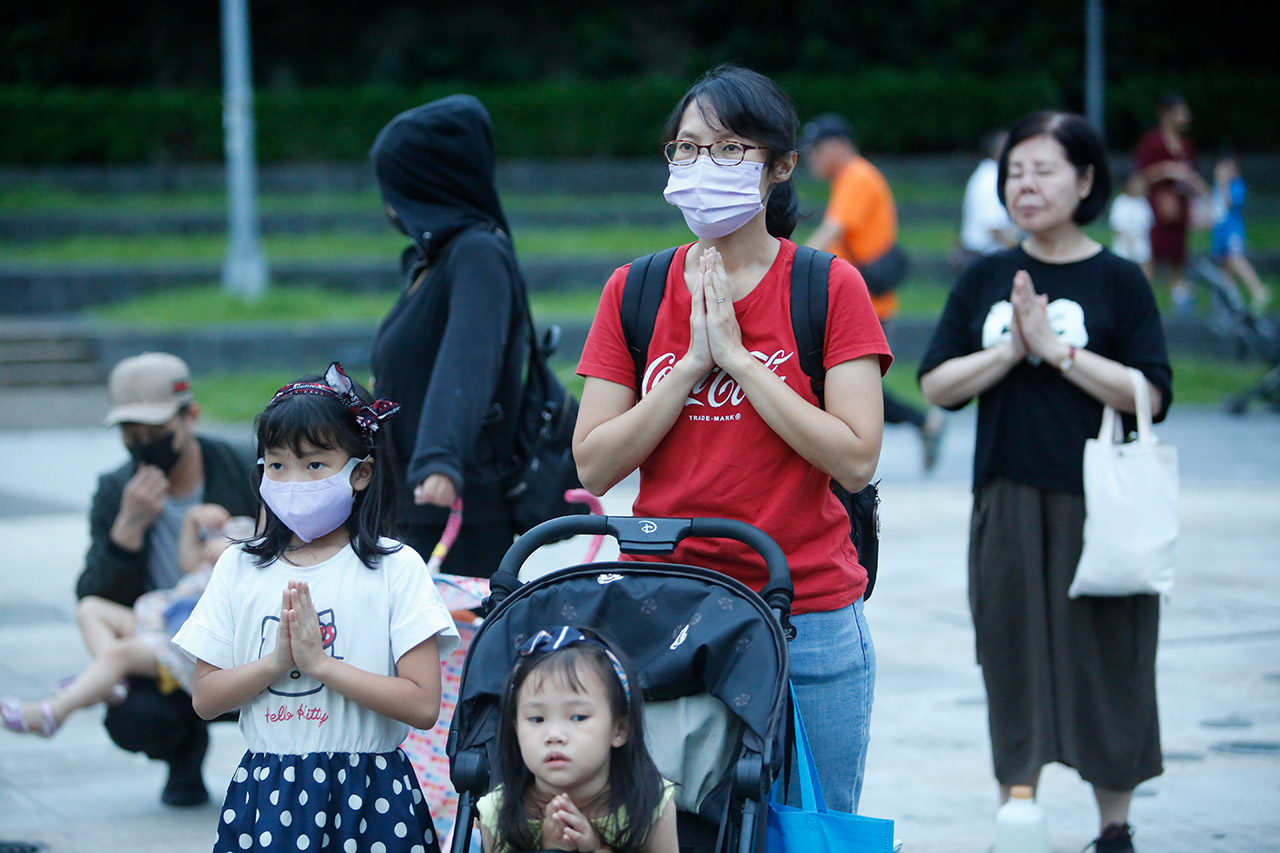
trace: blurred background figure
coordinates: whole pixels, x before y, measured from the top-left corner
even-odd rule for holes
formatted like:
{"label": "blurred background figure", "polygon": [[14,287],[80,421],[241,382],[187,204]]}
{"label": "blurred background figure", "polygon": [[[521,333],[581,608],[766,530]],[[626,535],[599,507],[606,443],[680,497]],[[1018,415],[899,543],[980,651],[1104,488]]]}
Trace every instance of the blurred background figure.
{"label": "blurred background figure", "polygon": [[963,263],[977,256],[987,255],[1016,244],[1020,234],[1001,201],[997,177],[999,156],[1007,135],[1003,130],[994,130],[984,135],[980,145],[983,157],[967,181],[963,201],[960,240]]}
{"label": "blurred background figure", "polygon": [[1196,171],[1196,149],[1187,133],[1192,117],[1188,103],[1180,93],[1170,91],[1163,94],[1157,104],[1157,125],[1139,139],[1135,152],[1136,167],[1147,186],[1147,194],[1155,221],[1150,233],[1153,274],[1167,281],[1175,313],[1188,316],[1194,309],[1194,294],[1185,279],[1187,232],[1190,224],[1191,200],[1195,195],[1207,195],[1210,189]]}
{"label": "blurred background figure", "polygon": [[1108,223],[1112,232],[1112,252],[1119,256],[1140,265],[1149,281],[1152,275],[1151,264],[1152,252],[1150,234],[1155,221],[1151,206],[1146,196],[1146,185],[1140,172],[1133,171],[1123,185],[1122,191],[1116,195],[1109,210]]}
{"label": "blurred background figure", "polygon": [[225,508],[214,504],[200,504],[186,511],[178,539],[178,563],[184,574],[173,587],[145,592],[129,607],[101,598],[87,597],[76,612],[81,634],[94,660],[75,676],[62,680],[45,699],[20,703],[11,697],[0,698],[6,729],[48,737],[53,736],[72,712],[102,702],[118,704],[128,693],[127,675],[143,677],[160,682],[162,690],[190,692],[195,664],[169,642],[192,609],[207,585],[217,558],[234,540],[251,538],[255,530],[254,520],[246,516],[228,518]]}
{"label": "blurred background figure", "polygon": [[[80,600],[77,615],[89,653],[96,658],[123,633],[106,629],[88,616],[108,602],[131,609],[146,591],[174,588],[184,577],[179,555],[180,531],[188,511],[200,505],[206,528],[236,516],[254,516],[258,502],[248,476],[253,458],[245,447],[196,433],[201,411],[193,394],[188,366],[182,359],[169,353],[149,352],[121,360],[112,370],[108,382],[109,410],[105,424],[118,427],[130,460],[100,477],[90,509],[90,547],[75,591]],[[206,723],[194,712],[191,696],[176,679],[130,675],[122,701],[109,705],[103,721],[110,737],[120,747],[169,764],[169,774],[160,799],[170,806],[197,806],[209,800],[201,772],[208,745]]]}
{"label": "blurred background figure", "polygon": [[[866,283],[877,315],[888,336],[891,321],[899,311],[897,289],[907,273],[908,258],[898,244],[898,220],[893,194],[881,171],[858,152],[852,127],[842,116],[825,112],[804,125],[799,147],[812,175],[831,184],[829,200],[822,223],[805,244],[832,253],[856,266]],[[932,406],[926,413],[884,390],[884,420],[886,424],[908,423],[915,427],[921,439],[923,469],[931,472],[937,463],[945,422],[941,409]]]}
{"label": "blurred background figure", "polygon": [[1249,293],[1251,305],[1256,314],[1264,314],[1271,295],[1247,257],[1245,252],[1246,240],[1243,210],[1247,192],[1245,181],[1241,175],[1237,156],[1229,149],[1224,149],[1218,156],[1213,172],[1214,181],[1212,194],[1213,210],[1213,226],[1211,234],[1211,258],[1231,279],[1244,284]]}

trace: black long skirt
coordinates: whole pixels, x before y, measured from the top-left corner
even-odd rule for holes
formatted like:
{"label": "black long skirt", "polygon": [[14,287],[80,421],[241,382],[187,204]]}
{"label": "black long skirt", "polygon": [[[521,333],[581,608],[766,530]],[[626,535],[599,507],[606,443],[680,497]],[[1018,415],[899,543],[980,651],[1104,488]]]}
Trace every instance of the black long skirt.
{"label": "black long skirt", "polygon": [[977,656],[986,686],[995,776],[1004,786],[1030,782],[1045,763],[1058,762],[1076,769],[1084,780],[1105,790],[1127,791],[1162,772],[1155,680],[1160,597],[1153,595],[1107,598],[1066,596],[1082,546],[1084,508],[1083,495],[1042,490],[1002,479],[978,488],[974,496],[969,555],[970,602],[976,633]]}

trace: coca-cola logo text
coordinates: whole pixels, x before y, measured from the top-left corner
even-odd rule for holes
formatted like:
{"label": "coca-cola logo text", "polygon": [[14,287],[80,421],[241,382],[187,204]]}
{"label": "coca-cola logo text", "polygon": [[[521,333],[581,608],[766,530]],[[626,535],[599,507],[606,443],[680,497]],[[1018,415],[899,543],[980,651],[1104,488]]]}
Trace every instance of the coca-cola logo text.
{"label": "coca-cola logo text", "polygon": [[[745,392],[732,376],[718,366],[711,369],[691,390],[684,406],[703,406],[717,409],[726,406],[738,406],[745,399]],[[656,385],[672,371],[677,360],[676,354],[668,352],[659,356],[648,365],[643,378],[643,392],[646,396]],[[785,381],[786,375],[779,373],[779,369],[793,358],[794,353],[779,349],[770,355],[752,350],[752,355]]]}

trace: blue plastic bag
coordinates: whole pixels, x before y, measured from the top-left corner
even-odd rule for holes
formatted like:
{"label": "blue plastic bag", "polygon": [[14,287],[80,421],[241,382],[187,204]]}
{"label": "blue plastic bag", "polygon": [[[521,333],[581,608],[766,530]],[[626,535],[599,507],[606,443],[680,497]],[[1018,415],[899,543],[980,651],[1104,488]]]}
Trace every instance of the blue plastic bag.
{"label": "blue plastic bag", "polygon": [[788,807],[779,800],[779,782],[775,783],[768,804],[765,853],[879,853],[892,853],[894,841],[894,821],[827,810],[809,743],[792,688],[792,694],[798,775],[801,793],[801,808]]}

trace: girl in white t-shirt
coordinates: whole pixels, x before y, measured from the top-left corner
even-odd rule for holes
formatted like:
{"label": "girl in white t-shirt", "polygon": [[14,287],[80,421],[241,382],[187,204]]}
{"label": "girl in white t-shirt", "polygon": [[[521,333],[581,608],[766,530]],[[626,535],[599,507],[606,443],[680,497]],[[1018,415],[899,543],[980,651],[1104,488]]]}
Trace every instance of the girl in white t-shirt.
{"label": "girl in white t-shirt", "polygon": [[374,400],[334,363],[323,377],[312,377],[282,387],[256,419],[262,521],[256,536],[227,550],[217,563],[205,594],[173,641],[197,663],[192,688],[194,709],[207,720],[237,709],[248,749],[230,784],[218,824],[214,852],[252,850],[333,850],[436,851],[439,845],[410,761],[398,747],[411,727],[433,727],[441,705],[440,659],[458,643],[456,629],[417,552],[379,534],[395,516],[389,438],[379,423],[399,409],[393,402]]}

